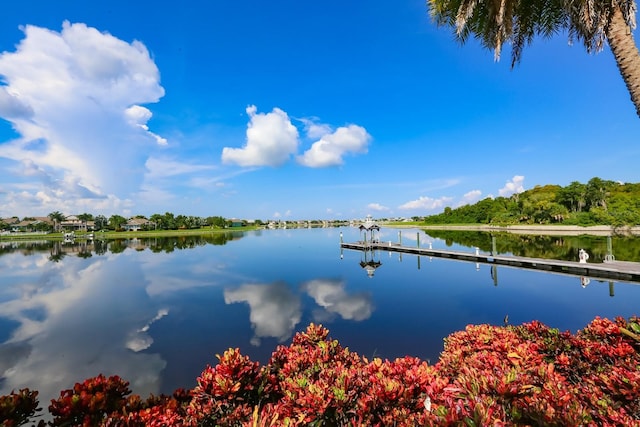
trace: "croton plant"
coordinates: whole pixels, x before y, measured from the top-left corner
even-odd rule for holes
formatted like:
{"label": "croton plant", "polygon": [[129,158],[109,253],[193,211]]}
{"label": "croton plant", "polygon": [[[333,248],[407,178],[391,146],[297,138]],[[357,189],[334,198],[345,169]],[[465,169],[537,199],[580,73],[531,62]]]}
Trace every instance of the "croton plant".
{"label": "croton plant", "polygon": [[439,360],[434,366],[410,356],[393,360],[367,359],[340,345],[323,326],[313,324],[294,336],[290,345],[277,347],[266,365],[253,361],[236,349],[230,349],[218,357],[217,365],[205,367],[192,390],[178,389],[171,395],[151,396],[145,399],[131,393],[128,382],[116,376],[89,378],[62,393],[48,405],[49,421],[39,420],[38,392],[25,389],[0,397],[0,420],[3,426],[33,425],[46,426],[401,426],[640,426],[640,320],[633,318],[612,320],[597,318],[576,334],[561,332],[536,321],[515,326],[472,325],[447,337]]}

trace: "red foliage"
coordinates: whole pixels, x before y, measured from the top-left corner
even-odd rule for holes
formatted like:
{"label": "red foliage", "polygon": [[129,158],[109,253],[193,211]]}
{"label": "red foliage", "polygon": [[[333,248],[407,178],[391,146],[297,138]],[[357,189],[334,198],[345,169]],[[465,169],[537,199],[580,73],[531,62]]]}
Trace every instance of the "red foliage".
{"label": "red foliage", "polygon": [[116,376],[107,377],[101,375],[86,380],[82,383],[76,383],[72,389],[62,391],[59,398],[52,401],[48,411],[55,417],[51,425],[58,426],[70,425],[87,427],[97,425],[109,414],[119,412],[125,405],[127,401],[126,397],[131,393],[127,382]]}
{"label": "red foliage", "polygon": [[4,396],[0,396],[0,426],[5,427],[12,427],[21,425],[27,422],[41,410],[38,407],[37,391],[32,391],[27,388],[18,391],[17,394],[14,390],[8,395]]}
{"label": "red foliage", "polygon": [[[638,355],[640,324],[635,316],[627,321],[619,318],[614,321],[597,318],[575,335],[550,328],[538,322],[506,327],[483,325],[470,326],[449,336],[438,363],[434,366],[411,356],[392,361],[377,359],[370,361],[342,347],[323,326],[311,324],[305,331],[295,335],[290,346],[278,346],[268,363],[262,367],[233,348],[220,355],[216,367],[207,366],[198,379],[198,385],[191,391],[179,390],[172,396],[152,396],[144,401],[129,392],[128,383],[116,377],[97,376],[62,392],[49,408],[54,420],[49,425],[98,426],[334,426],[393,426],[438,425],[501,426],[516,425],[539,426],[595,425],[602,426],[640,426],[640,359]],[[4,426],[19,425],[35,414],[37,392],[23,391],[0,398],[0,409]]]}
{"label": "red foliage", "polygon": [[248,419],[252,412],[254,403],[258,400],[261,383],[260,368],[258,363],[250,361],[248,357],[241,355],[239,349],[229,349],[222,356],[218,356],[219,362],[216,367],[207,366],[198,379],[198,384],[193,391],[193,399],[189,405],[188,412],[190,418],[201,425],[232,426]]}

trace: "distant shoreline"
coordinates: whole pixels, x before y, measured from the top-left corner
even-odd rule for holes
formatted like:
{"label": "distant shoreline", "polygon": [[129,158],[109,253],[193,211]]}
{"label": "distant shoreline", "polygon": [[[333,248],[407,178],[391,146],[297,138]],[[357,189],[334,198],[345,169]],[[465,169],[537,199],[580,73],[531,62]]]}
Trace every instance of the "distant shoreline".
{"label": "distant shoreline", "polygon": [[[606,225],[584,227],[580,226],[552,225],[521,225],[499,226],[482,224],[474,225],[419,225],[413,224],[412,227],[428,230],[447,230],[497,232],[506,232],[514,234],[553,235],[565,236],[584,235],[604,236],[617,235],[640,235],[640,227],[620,227],[616,228]],[[399,224],[390,225],[396,227],[402,226]]]}

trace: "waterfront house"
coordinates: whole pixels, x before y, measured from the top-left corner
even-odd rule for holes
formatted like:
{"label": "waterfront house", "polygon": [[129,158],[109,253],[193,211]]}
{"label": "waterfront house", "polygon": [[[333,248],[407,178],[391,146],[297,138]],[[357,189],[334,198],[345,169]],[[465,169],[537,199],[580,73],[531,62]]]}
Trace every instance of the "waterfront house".
{"label": "waterfront house", "polygon": [[246,225],[246,221],[244,220],[233,218],[234,219],[230,219],[230,223],[231,227],[242,227]]}
{"label": "waterfront house", "polygon": [[21,221],[15,222],[15,221],[10,224],[10,228],[12,232],[25,232],[46,231],[50,231],[53,226],[53,222],[47,217],[33,217],[29,218],[26,218]]}
{"label": "waterfront house", "polygon": [[126,223],[120,226],[126,231],[136,231],[154,229],[156,225],[156,223],[145,218],[141,218],[133,218],[129,219]]}
{"label": "waterfront house", "polygon": [[88,221],[80,219],[74,215],[67,215],[65,219],[60,222],[59,227],[63,230],[68,232],[77,231],[86,231],[94,229],[94,221]]}
{"label": "waterfront house", "polygon": [[20,222],[19,218],[14,216],[15,217],[0,218],[0,222],[6,224],[4,225],[10,226],[14,224],[16,224]]}

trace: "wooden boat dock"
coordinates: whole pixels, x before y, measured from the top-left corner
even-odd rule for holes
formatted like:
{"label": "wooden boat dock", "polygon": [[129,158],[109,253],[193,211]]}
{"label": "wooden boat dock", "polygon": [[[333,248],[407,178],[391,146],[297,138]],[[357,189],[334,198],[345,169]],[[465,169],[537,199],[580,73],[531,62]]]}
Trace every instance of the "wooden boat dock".
{"label": "wooden boat dock", "polygon": [[404,246],[400,243],[384,242],[374,240],[351,243],[340,242],[341,248],[363,251],[384,251],[411,254],[419,256],[435,257],[518,268],[544,271],[591,278],[640,283],[640,263],[611,260],[603,263],[585,263],[570,261],[489,254],[481,253],[477,250],[473,252],[454,251],[426,248]]}

